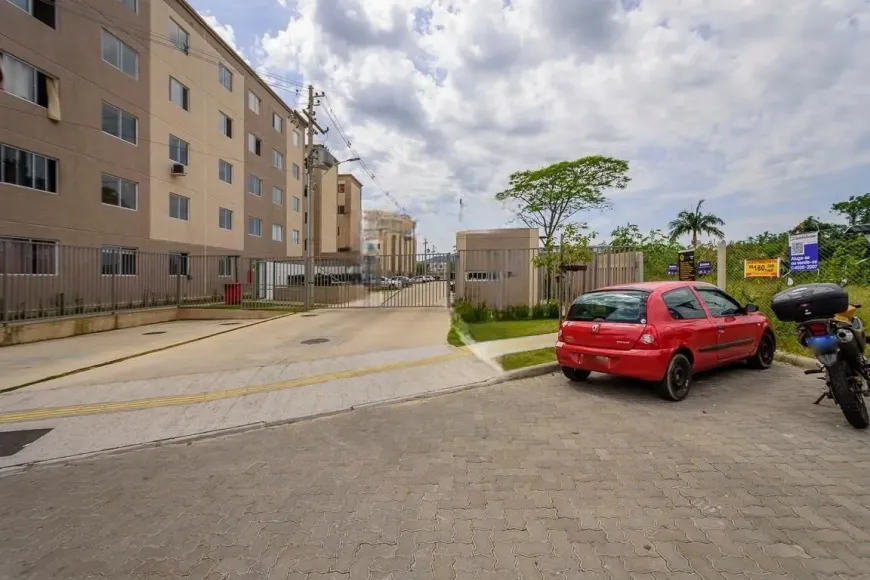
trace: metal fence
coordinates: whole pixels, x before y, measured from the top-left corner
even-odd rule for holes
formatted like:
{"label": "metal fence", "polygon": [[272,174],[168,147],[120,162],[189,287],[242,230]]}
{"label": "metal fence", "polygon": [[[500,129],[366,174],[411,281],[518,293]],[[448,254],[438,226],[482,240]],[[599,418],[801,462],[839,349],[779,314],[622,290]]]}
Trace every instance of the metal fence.
{"label": "metal fence", "polygon": [[[0,240],[0,319],[2,323],[163,307],[192,307],[270,309],[301,309],[305,302],[304,258],[267,258],[220,255],[194,255],[182,252],[152,253],[121,247],[77,247],[25,240]],[[315,259],[311,292],[314,306],[318,308],[448,306],[452,258],[448,255],[425,254]]]}
{"label": "metal fence", "polygon": [[568,268],[560,268],[558,264],[548,267],[540,263],[541,250],[536,248],[514,249],[480,249],[459,251],[456,257],[455,276],[455,299],[474,305],[484,305],[496,311],[519,307],[532,307],[545,303],[556,302],[563,303],[572,301],[578,294],[606,286],[642,281],[644,277],[644,263],[643,254],[632,248],[593,247],[591,259],[584,263],[564,265]]}

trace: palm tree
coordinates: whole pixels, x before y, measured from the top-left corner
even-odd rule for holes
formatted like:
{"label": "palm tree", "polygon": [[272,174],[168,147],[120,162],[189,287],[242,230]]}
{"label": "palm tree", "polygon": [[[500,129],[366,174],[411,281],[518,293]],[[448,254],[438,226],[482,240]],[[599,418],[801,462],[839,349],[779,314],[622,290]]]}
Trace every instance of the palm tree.
{"label": "palm tree", "polygon": [[668,227],[670,231],[670,238],[672,242],[683,235],[691,234],[692,238],[692,247],[696,248],[699,234],[704,234],[724,238],[724,234],[720,227],[726,225],[724,221],[716,215],[708,213],[702,213],[701,209],[705,200],[701,199],[698,203],[694,211],[682,211],[678,214],[677,218],[669,223]]}

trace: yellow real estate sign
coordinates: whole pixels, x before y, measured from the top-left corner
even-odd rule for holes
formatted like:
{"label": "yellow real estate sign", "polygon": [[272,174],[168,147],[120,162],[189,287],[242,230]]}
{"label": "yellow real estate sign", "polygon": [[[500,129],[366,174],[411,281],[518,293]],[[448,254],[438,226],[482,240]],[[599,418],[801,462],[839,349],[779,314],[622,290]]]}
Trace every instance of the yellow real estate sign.
{"label": "yellow real estate sign", "polygon": [[780,277],[781,263],[781,258],[772,258],[770,259],[757,259],[744,261],[744,278],[776,278]]}

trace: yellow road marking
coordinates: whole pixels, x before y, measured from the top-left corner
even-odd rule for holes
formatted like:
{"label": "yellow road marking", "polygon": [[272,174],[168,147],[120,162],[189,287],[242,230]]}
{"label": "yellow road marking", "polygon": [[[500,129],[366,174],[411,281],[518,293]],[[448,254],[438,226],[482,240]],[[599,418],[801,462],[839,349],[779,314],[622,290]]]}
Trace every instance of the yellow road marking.
{"label": "yellow road marking", "polygon": [[469,356],[471,352],[466,349],[460,349],[451,353],[423,359],[386,364],[309,377],[303,377],[275,383],[185,395],[174,395],[135,400],[54,407],[0,413],[0,424],[23,422],[126,411],[195,404],[265,393],[329,382],[438,363]]}

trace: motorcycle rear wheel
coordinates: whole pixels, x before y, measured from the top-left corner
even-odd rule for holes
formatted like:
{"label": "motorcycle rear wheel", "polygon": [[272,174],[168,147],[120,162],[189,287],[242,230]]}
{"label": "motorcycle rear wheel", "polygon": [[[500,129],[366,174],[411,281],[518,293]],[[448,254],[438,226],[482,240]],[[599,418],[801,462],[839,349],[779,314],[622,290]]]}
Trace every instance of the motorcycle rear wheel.
{"label": "motorcycle rear wheel", "polygon": [[850,382],[852,372],[847,363],[841,360],[827,369],[834,397],[845,417],[851,426],[857,429],[866,429],[870,424],[870,417],[862,394],[851,387]]}

